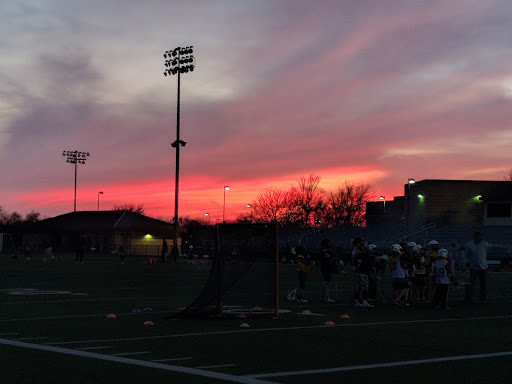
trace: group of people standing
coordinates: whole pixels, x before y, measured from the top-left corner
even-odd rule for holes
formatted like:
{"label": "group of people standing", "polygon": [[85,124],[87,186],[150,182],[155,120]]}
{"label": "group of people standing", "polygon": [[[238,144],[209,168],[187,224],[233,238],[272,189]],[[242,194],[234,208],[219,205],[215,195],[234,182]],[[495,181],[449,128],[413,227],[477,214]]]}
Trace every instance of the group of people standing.
{"label": "group of people standing", "polygon": [[[356,307],[373,307],[372,302],[376,302],[379,282],[381,287],[381,300],[385,302],[383,281],[387,270],[391,271],[393,304],[400,307],[406,307],[415,302],[431,302],[434,309],[448,309],[448,289],[450,285],[462,285],[466,287],[465,302],[472,303],[475,283],[480,280],[480,301],[485,302],[487,298],[487,253],[490,248],[497,245],[486,242],[481,232],[475,232],[472,240],[460,247],[441,248],[440,243],[433,239],[424,247],[413,242],[392,244],[389,249],[380,249],[374,244],[369,243],[358,237],[353,240],[351,263],[354,273],[354,287],[353,302]],[[344,262],[338,259],[328,238],[321,241],[320,267],[322,279],[321,301],[325,303],[336,303],[330,294],[333,278],[344,266]],[[304,295],[307,277],[314,265],[303,246],[296,246],[295,250],[298,272],[297,302],[307,302]],[[469,281],[459,281],[455,275],[464,271],[469,266]]]}

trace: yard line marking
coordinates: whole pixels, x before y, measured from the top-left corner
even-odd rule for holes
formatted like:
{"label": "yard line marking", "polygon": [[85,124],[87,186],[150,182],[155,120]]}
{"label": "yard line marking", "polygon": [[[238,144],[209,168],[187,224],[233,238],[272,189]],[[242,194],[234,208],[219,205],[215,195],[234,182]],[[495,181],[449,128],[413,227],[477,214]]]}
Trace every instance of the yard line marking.
{"label": "yard line marking", "polygon": [[280,377],[310,374],[318,374],[358,370],[380,368],[384,368],[431,363],[454,361],[474,359],[488,358],[508,356],[512,356],[512,351],[504,352],[471,355],[449,356],[437,358],[424,359],[405,361],[401,361],[386,363],[371,364],[352,366],[312,370],[294,371],[259,374],[246,375],[243,377],[254,378]]}
{"label": "yard line marking", "polygon": [[218,365],[200,366],[195,368],[200,369],[205,369],[218,368],[229,367],[233,367],[237,365],[235,364],[223,364],[222,365]]}
{"label": "yard line marking", "polygon": [[175,361],[181,361],[188,360],[192,360],[192,357],[183,357],[181,358],[173,358],[163,359],[153,360],[151,361],[158,362]]}
{"label": "yard line marking", "polygon": [[89,347],[79,348],[75,348],[78,350],[83,350],[83,351],[87,350],[91,350],[106,349],[112,348],[112,346],[97,346],[93,347]]}
{"label": "yard line marking", "polygon": [[25,337],[21,338],[16,338],[12,340],[16,340],[19,341],[28,340],[35,340],[44,339],[48,339],[48,337]]}
{"label": "yard line marking", "polygon": [[512,318],[512,315],[503,315],[505,316],[482,317],[443,319],[417,320],[401,321],[376,322],[362,323],[336,324],[336,327],[323,325],[309,326],[283,327],[254,329],[256,328],[238,330],[202,332],[152,336],[126,338],[68,341],[55,342],[45,343],[45,345],[64,345],[75,344],[96,343],[115,342],[134,341],[183,337],[196,336],[224,335],[231,334],[279,331],[277,332],[308,329],[325,328],[359,327],[381,325],[398,325],[424,323],[430,323],[464,321],[486,320],[507,319]]}
{"label": "yard line marking", "polygon": [[[77,318],[100,317],[104,317],[107,315],[103,313],[104,314],[98,314],[76,315],[54,316],[44,317],[24,318],[20,318],[8,319],[0,320],[0,322],[26,321],[35,320],[53,320],[64,319]],[[140,313],[126,312],[124,313],[118,313],[117,316],[128,315],[136,315],[140,316]],[[151,311],[151,313],[156,314],[167,314],[169,311]]]}
{"label": "yard line marking", "polygon": [[245,384],[277,384],[277,383],[251,378],[227,374],[218,372],[201,370],[200,369],[159,363],[149,361],[132,359],[118,356],[108,355],[91,352],[70,349],[22,342],[9,340],[0,338],[0,344],[18,347],[45,351],[75,356],[91,358],[99,360],[121,363],[125,364],[157,369],[205,377],[212,379],[216,379]]}
{"label": "yard line marking", "polygon": [[141,352],[136,352],[120,353],[112,354],[115,356],[127,356],[132,355],[147,354],[152,353],[149,351],[139,351]]}

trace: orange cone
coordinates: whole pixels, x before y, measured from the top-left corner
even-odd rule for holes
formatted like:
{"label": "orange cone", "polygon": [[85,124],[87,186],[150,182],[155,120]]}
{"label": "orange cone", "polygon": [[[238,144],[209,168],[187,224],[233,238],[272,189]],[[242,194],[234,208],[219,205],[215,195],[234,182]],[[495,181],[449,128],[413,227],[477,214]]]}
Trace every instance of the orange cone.
{"label": "orange cone", "polygon": [[311,313],[311,311],[309,310],[306,310],[302,311],[302,314],[306,315],[310,315]]}
{"label": "orange cone", "polygon": [[249,328],[250,327],[247,323],[243,323],[239,326],[242,328]]}
{"label": "orange cone", "polygon": [[334,326],[335,324],[335,323],[331,321],[327,321],[325,324],[325,325],[330,326]]}
{"label": "orange cone", "polygon": [[260,311],[263,309],[261,307],[257,306],[252,309],[255,311]]}
{"label": "orange cone", "polygon": [[116,319],[116,315],[114,314],[109,314],[105,317],[108,319]]}
{"label": "orange cone", "polygon": [[154,322],[147,320],[149,321],[145,321],[144,324],[145,325],[154,325]]}
{"label": "orange cone", "polygon": [[340,317],[340,318],[345,319],[350,319],[350,316],[346,314],[345,314],[341,316]]}
{"label": "orange cone", "polygon": [[245,319],[248,317],[244,314],[241,314],[237,316],[237,317],[241,319]]}

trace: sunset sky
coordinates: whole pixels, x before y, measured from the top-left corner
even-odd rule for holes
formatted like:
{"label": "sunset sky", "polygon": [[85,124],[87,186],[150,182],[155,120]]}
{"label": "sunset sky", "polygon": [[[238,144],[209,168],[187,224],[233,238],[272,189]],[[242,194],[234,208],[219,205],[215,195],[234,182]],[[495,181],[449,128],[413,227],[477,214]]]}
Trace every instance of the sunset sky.
{"label": "sunset sky", "polygon": [[502,180],[512,167],[512,4],[511,0],[223,0],[145,0],[2,0],[0,6],[0,204],[7,212],[17,211],[23,215],[35,210],[48,217],[73,211],[74,169],[61,154],[64,149],[90,152],[87,163],[78,167],[77,210],[96,210],[99,190],[101,209],[111,209],[116,204],[143,204],[147,215],[170,220],[174,213],[175,150],[169,145],[176,139],[176,107],[177,77],[163,77],[165,50],[193,44],[196,70],[181,77],[181,138],[187,142],[180,156],[180,216],[203,218],[207,211],[213,221],[222,217],[224,184],[232,188],[226,192],[226,215],[229,219],[248,211],[246,206],[268,187],[290,188],[301,177],[313,173],[322,177],[321,187],[330,192],[347,181],[372,183],[376,199],[383,194],[387,200],[402,193],[406,178]]}

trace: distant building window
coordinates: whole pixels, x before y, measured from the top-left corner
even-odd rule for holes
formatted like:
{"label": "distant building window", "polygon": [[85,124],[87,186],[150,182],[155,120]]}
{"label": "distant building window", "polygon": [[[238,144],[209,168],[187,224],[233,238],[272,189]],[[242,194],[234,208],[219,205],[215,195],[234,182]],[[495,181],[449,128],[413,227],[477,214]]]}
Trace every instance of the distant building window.
{"label": "distant building window", "polygon": [[490,203],[487,207],[487,217],[490,218],[500,218],[511,217],[511,203]]}

